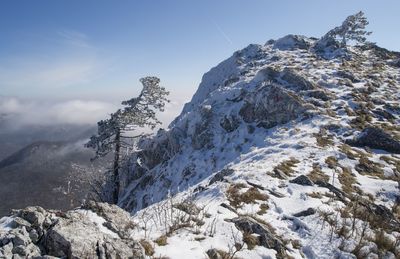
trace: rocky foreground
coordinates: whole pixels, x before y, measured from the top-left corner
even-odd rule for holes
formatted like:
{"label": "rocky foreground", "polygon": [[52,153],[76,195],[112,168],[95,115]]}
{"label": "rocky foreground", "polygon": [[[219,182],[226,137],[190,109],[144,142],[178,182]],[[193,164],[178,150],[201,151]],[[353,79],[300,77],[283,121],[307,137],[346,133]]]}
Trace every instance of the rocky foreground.
{"label": "rocky foreground", "polygon": [[116,206],[102,203],[89,202],[80,209],[70,211],[66,213],[59,211],[46,210],[40,207],[29,207],[25,209],[14,211],[11,217],[3,218],[0,223],[3,227],[0,231],[0,258],[104,258],[144,258],[144,250],[140,244],[132,239],[130,235],[135,225],[128,213]]}

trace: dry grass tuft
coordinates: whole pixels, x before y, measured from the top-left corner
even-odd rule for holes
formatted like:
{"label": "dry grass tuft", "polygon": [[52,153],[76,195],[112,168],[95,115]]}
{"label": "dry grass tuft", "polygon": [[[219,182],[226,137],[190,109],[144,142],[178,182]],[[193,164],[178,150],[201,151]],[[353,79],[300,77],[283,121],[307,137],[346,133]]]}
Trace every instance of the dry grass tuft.
{"label": "dry grass tuft", "polygon": [[257,203],[256,201],[258,200],[263,201],[267,201],[269,197],[267,194],[265,194],[261,193],[258,189],[254,187],[250,187],[246,192],[241,193],[242,186],[237,184],[233,184],[228,188],[227,192],[227,196],[228,200],[230,203],[230,205],[236,208],[240,208],[244,204]]}
{"label": "dry grass tuft", "polygon": [[355,184],[357,183],[355,175],[351,172],[351,168],[343,167],[341,167],[342,171],[338,176],[338,179],[342,186],[342,189],[345,193],[350,194],[355,190],[353,186],[353,184]]}
{"label": "dry grass tuft", "polygon": [[332,169],[333,169],[337,167],[338,163],[337,159],[333,156],[330,156],[326,158],[325,162],[331,170]]}
{"label": "dry grass tuft", "polygon": [[246,243],[248,249],[251,250],[255,248],[259,243],[258,237],[255,236],[250,233],[245,232],[244,234],[243,232],[243,242]]}
{"label": "dry grass tuft", "polygon": [[292,157],[288,160],[286,160],[277,165],[273,170],[275,174],[276,177],[283,179],[287,177],[291,177],[294,172],[293,166],[294,168],[300,161]]}
{"label": "dry grass tuft", "polygon": [[359,160],[359,164],[356,165],[355,168],[360,174],[364,175],[375,176],[379,178],[385,179],[384,172],[382,168],[383,166],[382,164],[376,163],[370,160],[365,156],[361,156]]}
{"label": "dry grass tuft", "polygon": [[314,162],[312,171],[307,175],[311,181],[315,182],[317,181],[321,181],[328,182],[330,177],[321,171],[321,166],[317,163],[315,163]]}
{"label": "dry grass tuft", "polygon": [[322,129],[318,132],[320,133],[315,133],[313,134],[316,139],[317,143],[317,145],[321,147],[325,147],[333,145],[332,136],[328,136],[326,132],[326,129]]}
{"label": "dry grass tuft", "polygon": [[167,241],[167,236],[165,235],[163,235],[161,236],[154,241],[158,246],[164,246],[168,244]]}
{"label": "dry grass tuft", "polygon": [[151,256],[155,253],[154,248],[150,242],[144,239],[141,239],[139,242],[142,247],[144,248],[145,252],[145,253],[147,256]]}
{"label": "dry grass tuft", "polygon": [[262,215],[266,213],[266,212],[269,208],[268,204],[264,203],[262,205],[261,203],[259,207],[260,209],[257,213],[258,215]]}

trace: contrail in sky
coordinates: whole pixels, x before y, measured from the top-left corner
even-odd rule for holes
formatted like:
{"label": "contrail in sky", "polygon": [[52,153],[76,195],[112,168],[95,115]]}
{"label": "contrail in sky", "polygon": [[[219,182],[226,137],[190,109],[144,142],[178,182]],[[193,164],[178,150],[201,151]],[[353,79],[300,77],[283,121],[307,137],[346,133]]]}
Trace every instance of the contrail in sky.
{"label": "contrail in sky", "polygon": [[228,36],[214,20],[214,24],[217,29],[225,39],[226,41],[232,45],[233,43],[232,41]]}

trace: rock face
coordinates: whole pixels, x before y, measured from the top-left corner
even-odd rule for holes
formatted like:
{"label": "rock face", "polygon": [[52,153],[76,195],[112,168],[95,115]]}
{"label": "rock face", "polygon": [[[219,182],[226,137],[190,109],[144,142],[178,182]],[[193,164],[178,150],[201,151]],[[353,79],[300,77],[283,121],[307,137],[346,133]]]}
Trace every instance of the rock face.
{"label": "rock face", "polygon": [[45,210],[40,207],[29,207],[23,210],[15,211],[9,219],[6,231],[0,232],[0,258],[19,258],[18,256],[25,258],[48,256],[52,256],[58,258],[144,258],[144,252],[142,247],[136,242],[130,238],[130,233],[133,229],[134,225],[129,216],[129,214],[116,206],[102,203],[89,202],[80,209],[63,213],[59,211],[49,211]]}
{"label": "rock face", "polygon": [[276,48],[282,50],[305,49],[307,49],[309,48],[311,44],[303,37],[298,35],[294,35],[290,34],[277,40],[274,44],[274,48]]}
{"label": "rock face", "polygon": [[258,89],[251,95],[246,98],[244,104],[240,110],[239,113],[245,122],[250,123],[256,122],[259,126],[266,128],[270,128],[280,124],[286,123],[296,118],[306,110],[306,109],[300,99],[296,96],[276,85],[266,85],[268,86],[263,86]]}
{"label": "rock face", "polygon": [[380,149],[384,150],[388,152],[400,154],[400,142],[393,139],[390,135],[386,133],[381,129],[373,127],[368,127],[362,131],[360,135],[354,140],[347,141],[348,144],[361,147],[365,146],[376,149]]}

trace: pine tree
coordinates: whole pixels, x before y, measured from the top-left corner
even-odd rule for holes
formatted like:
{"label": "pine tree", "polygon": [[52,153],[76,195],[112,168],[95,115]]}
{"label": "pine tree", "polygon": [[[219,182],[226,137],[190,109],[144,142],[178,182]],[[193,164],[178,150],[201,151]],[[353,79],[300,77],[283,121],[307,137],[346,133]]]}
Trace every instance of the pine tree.
{"label": "pine tree", "polygon": [[115,113],[111,114],[109,119],[99,121],[97,135],[93,135],[85,146],[96,150],[96,155],[94,159],[105,156],[111,153],[114,154],[112,169],[112,183],[113,187],[112,194],[112,201],[115,205],[118,201],[120,184],[119,179],[119,169],[120,165],[121,149],[124,143],[121,139],[128,138],[138,138],[142,136],[141,134],[134,136],[126,136],[127,132],[136,130],[139,127],[148,127],[152,129],[161,123],[156,116],[156,111],[164,111],[165,103],[168,102],[167,96],[169,92],[159,85],[160,79],[156,77],[147,77],[139,79],[143,87],[138,97],[122,102],[125,107],[116,111]]}
{"label": "pine tree", "polygon": [[348,16],[342,24],[342,25],[335,28],[329,31],[322,39],[335,39],[335,41],[338,37],[341,41],[341,46],[344,47],[346,46],[348,41],[355,41],[358,43],[366,43],[366,37],[372,33],[364,29],[369,23],[367,19],[362,11],[361,11],[353,15]]}

